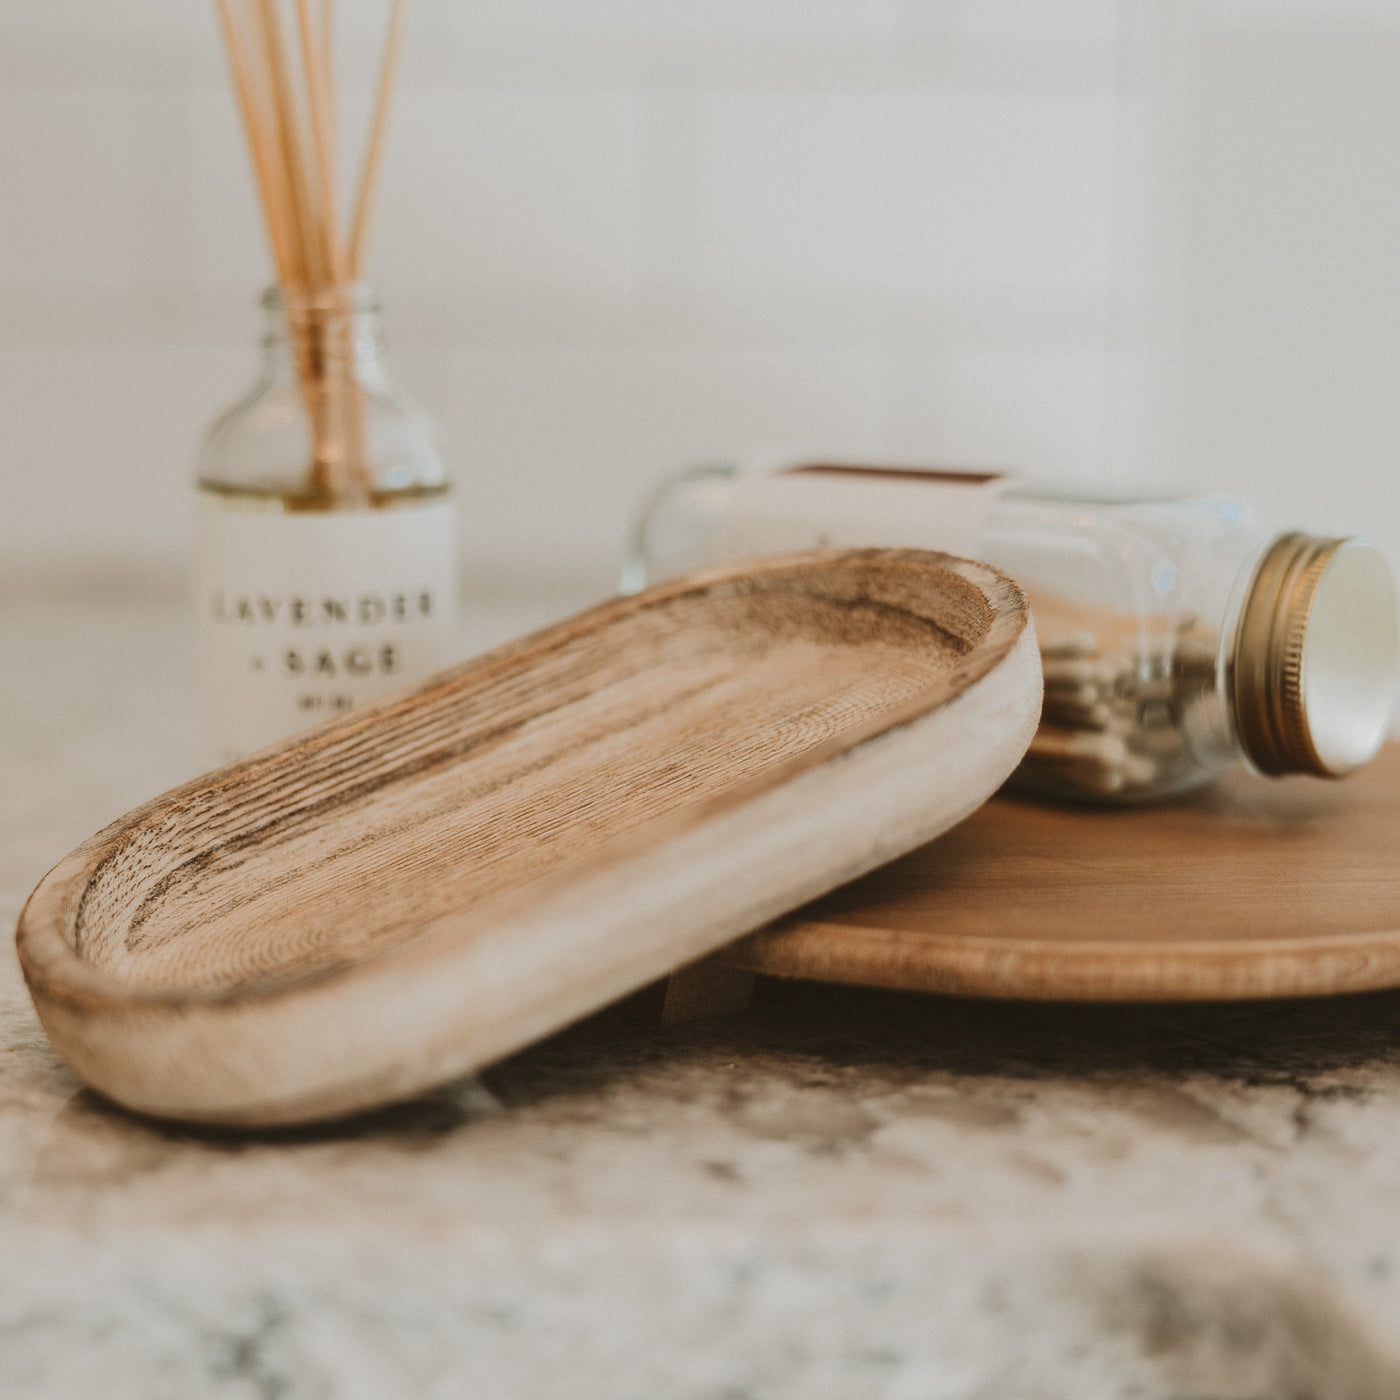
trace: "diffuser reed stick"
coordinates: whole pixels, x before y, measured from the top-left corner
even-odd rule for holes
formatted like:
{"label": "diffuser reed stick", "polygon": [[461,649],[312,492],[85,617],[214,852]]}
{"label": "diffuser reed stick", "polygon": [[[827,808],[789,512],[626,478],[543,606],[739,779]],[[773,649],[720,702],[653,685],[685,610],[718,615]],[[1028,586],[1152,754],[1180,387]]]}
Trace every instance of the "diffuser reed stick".
{"label": "diffuser reed stick", "polygon": [[370,212],[374,202],[392,92],[397,71],[407,7],[407,0],[393,0],[388,32],[371,130],[369,135],[356,205],[350,248],[350,264],[352,276],[358,277],[362,266]]}
{"label": "diffuser reed stick", "polygon": [[407,0],[392,1],[373,117],[365,147],[356,198],[348,223],[341,218],[337,180],[333,55],[334,0],[322,0],[314,14],[311,0],[290,0],[291,22],[285,22],[288,0],[215,0],[278,283],[281,287],[301,387],[312,426],[313,456],[309,472],[314,492],[331,497],[366,495],[372,480],[364,455],[363,396],[354,372],[353,332],[347,329],[352,287],[362,272],[406,18]]}

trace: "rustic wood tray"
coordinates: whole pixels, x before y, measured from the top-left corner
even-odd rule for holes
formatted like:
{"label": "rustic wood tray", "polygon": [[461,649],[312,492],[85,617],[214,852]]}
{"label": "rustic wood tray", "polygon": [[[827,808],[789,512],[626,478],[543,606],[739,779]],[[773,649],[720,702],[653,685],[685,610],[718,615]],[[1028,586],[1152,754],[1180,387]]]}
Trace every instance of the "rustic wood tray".
{"label": "rustic wood tray", "polygon": [[1153,1001],[1311,996],[1400,986],[1400,745],[1390,744],[1371,765],[1339,783],[1307,778],[1263,780],[1241,773],[1214,789],[1176,804],[1133,810],[1052,807],[1000,796],[947,835],[751,936],[723,955],[726,964],[772,974],[917,990],[1015,998]]}
{"label": "rustic wood tray", "polygon": [[914,551],[876,550],[811,555],[717,570],[602,606],[164,796],[115,823],[72,853],[35,890],[19,922],[18,953],[51,1042],[87,1082],[124,1105],[153,1114],[226,1123],[289,1123],[370,1107],[487,1063],[909,849],[963,818],[1006,778],[1031,738],[1040,708],[1040,667],[1023,595],[987,566]]}

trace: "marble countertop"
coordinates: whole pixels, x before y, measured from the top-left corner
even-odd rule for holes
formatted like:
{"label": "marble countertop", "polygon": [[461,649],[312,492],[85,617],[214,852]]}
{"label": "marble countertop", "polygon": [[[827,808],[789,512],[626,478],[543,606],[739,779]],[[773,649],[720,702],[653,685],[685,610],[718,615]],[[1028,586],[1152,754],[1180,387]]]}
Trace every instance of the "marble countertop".
{"label": "marble countertop", "polygon": [[[667,1028],[628,1005],[605,1012],[471,1080],[351,1124],[258,1138],[198,1134],[132,1119],[85,1091],[46,1045],[6,942],[0,949],[0,1396],[142,1400],[569,1396],[573,1400],[826,1400],[1136,1396],[1376,1400],[1400,1394],[1400,994],[1238,1007],[1120,1008],[1016,1005],[767,983],[747,1013]],[[50,863],[119,812],[188,776],[193,752],[187,618],[178,603],[12,594],[0,603],[0,917],[11,929],[25,895]],[[476,609],[470,642],[484,646],[559,611],[560,599],[494,599]]]}

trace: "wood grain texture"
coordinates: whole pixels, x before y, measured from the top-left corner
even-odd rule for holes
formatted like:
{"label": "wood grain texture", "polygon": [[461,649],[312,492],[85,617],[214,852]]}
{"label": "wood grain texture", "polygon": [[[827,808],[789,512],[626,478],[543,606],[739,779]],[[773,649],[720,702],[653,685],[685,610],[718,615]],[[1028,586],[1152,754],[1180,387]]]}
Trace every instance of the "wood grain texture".
{"label": "wood grain texture", "polygon": [[1400,745],[1390,744],[1371,765],[1340,783],[1304,778],[1265,780],[1239,773],[1215,789],[1174,805],[1128,810],[1052,807],[1000,796],[953,832],[746,939],[724,956],[736,966],[773,974],[917,990],[1018,998],[1105,1000],[1210,1000],[1320,995],[1400,986]]}
{"label": "wood grain texture", "polygon": [[19,921],[18,950],[38,1011],[56,1048],[89,1083],[128,1106],[168,1116],[246,1123],[297,1121],[371,1106],[479,1066],[717,948],[738,934],[924,841],[973,809],[1009,774],[1032,735],[1039,709],[1039,664],[1024,598],[1007,578],[983,566],[914,551],[875,550],[811,555],[713,571],[607,604],[177,790],[122,819],[72,853],[37,888]]}

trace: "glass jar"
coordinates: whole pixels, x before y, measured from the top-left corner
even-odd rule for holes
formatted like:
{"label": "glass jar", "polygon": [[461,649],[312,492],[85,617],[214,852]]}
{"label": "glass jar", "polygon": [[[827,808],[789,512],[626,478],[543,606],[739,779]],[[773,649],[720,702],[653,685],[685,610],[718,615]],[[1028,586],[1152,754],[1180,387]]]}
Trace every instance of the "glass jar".
{"label": "glass jar", "polygon": [[977,556],[1015,577],[1031,599],[1046,681],[1041,726],[1015,778],[1016,786],[1058,797],[1122,803],[1149,801],[1204,784],[1238,761],[1261,774],[1343,775],[1372,758],[1387,734],[1399,648],[1395,587],[1385,557],[1362,541],[1268,530],[1239,502],[1213,497],[1112,498],[1038,488],[996,475],[823,464],[754,473],[723,465],[696,467],[661,485],[638,516],[624,570],[623,591],[710,563],[791,549],[870,545],[921,547]]}
{"label": "glass jar", "polygon": [[199,690],[204,759],[211,765],[235,759],[304,727],[393,690],[449,664],[456,656],[458,538],[454,497],[429,421],[385,378],[377,302],[368,288],[356,286],[313,300],[270,290],[262,298],[265,320],[263,373],[250,393],[212,424],[199,455],[196,571]]}

